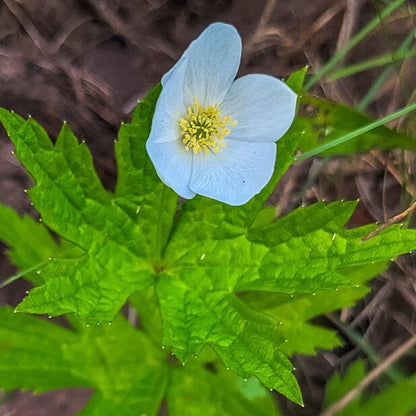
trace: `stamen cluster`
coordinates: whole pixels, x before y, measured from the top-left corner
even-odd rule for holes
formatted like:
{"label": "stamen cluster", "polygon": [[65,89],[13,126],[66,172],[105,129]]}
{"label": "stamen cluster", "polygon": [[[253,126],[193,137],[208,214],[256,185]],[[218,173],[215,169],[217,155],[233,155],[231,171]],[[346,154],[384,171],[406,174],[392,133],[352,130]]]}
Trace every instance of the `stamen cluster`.
{"label": "stamen cluster", "polygon": [[186,151],[192,150],[195,154],[203,151],[207,154],[211,151],[216,154],[220,147],[226,144],[222,141],[226,135],[230,134],[230,130],[227,126],[234,126],[238,123],[232,120],[232,117],[226,115],[222,116],[218,104],[212,105],[205,107],[198,104],[197,98],[195,98],[193,104],[187,108],[187,113],[185,117],[180,118],[179,123],[182,139],[182,141],[185,146]]}

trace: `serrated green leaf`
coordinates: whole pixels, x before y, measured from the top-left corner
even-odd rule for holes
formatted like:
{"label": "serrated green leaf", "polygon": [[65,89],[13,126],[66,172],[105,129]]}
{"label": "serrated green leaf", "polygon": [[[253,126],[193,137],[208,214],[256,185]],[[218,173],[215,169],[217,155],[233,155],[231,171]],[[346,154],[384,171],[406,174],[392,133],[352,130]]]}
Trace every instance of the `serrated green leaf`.
{"label": "serrated green leaf", "polygon": [[[368,234],[372,226],[346,230],[341,225],[346,222],[351,214],[356,203],[337,202],[327,205],[321,203],[315,204],[307,208],[300,208],[271,225],[264,227],[264,231],[252,230],[253,238],[258,239],[263,237],[269,246],[290,240],[290,230],[294,236],[302,235],[302,227],[305,233],[315,233],[314,229],[319,229],[322,236],[322,230],[327,230],[333,245],[332,254],[326,258],[326,266],[332,273],[348,279],[349,285],[318,290],[307,295],[300,290],[290,295],[286,294],[255,293],[247,294],[242,298],[252,307],[268,313],[281,323],[280,330],[288,341],[279,348],[288,355],[296,353],[313,354],[319,348],[330,349],[340,345],[340,341],[333,330],[321,328],[309,322],[312,318],[343,307],[351,306],[368,292],[365,283],[384,269],[395,249],[398,248],[392,258],[414,245],[416,236],[414,230],[400,230],[400,227],[392,227],[385,233],[378,235],[376,239],[361,242],[362,237]],[[314,265],[317,259],[313,258],[302,270],[300,260],[295,260],[296,270],[305,275],[313,275],[313,271],[305,270]],[[343,243],[339,247],[334,243],[339,237]],[[323,246],[325,240],[318,243]]]}
{"label": "serrated green leaf", "polygon": [[115,152],[118,169],[118,176],[115,194],[116,203],[121,205],[141,230],[137,233],[144,236],[145,240],[143,247],[147,258],[151,263],[156,264],[160,263],[160,257],[165,247],[173,221],[177,202],[177,195],[162,183],[157,175],[153,165],[146,152],[145,143],[150,131],[153,112],[156,102],[161,90],[162,85],[158,84],[147,94],[143,101],[139,102],[134,111],[131,123],[124,123],[119,132],[119,138],[115,145]]}
{"label": "serrated green leaf", "polygon": [[243,416],[250,416],[254,415],[265,416],[279,415],[273,400],[266,390],[254,378],[240,382],[230,373],[229,375],[214,373],[208,369],[191,364],[179,370],[172,371],[171,378],[167,394],[167,405],[170,416],[232,416],[236,415]]}
{"label": "serrated green leaf", "polygon": [[158,185],[155,180],[157,175],[149,158],[144,157],[143,153],[145,150],[144,143],[147,139],[151,127],[152,117],[155,105],[161,90],[161,85],[159,84],[150,90],[144,99],[138,103],[134,110],[131,123],[123,123],[119,133],[119,137],[115,145],[115,151],[118,170],[118,175],[116,188],[115,192],[117,196],[141,197],[152,192],[154,186]]}
{"label": "serrated green leaf", "polygon": [[[233,293],[239,290],[238,282],[246,276],[257,276],[263,260],[270,250],[263,244],[251,244],[247,238],[248,230],[243,227],[246,223],[246,217],[231,216],[227,211],[222,211],[222,218],[216,224],[216,219],[221,217],[220,205],[209,203],[203,207],[196,201],[186,206],[166,251],[166,261],[164,272],[159,275],[156,286],[163,322],[164,344],[173,346],[173,351],[181,360],[185,360],[200,351],[204,344],[208,344],[217,352],[227,366],[233,369],[243,377],[254,373],[266,386],[275,388],[292,399],[299,401],[299,396],[291,373],[292,367],[279,349],[283,341],[277,322],[246,307]],[[300,290],[306,291],[322,287],[322,281],[308,288],[303,282]],[[274,273],[276,286],[283,292],[287,290],[284,284],[279,285],[278,272]],[[203,221],[212,227],[199,227]],[[331,287],[340,283],[328,280]],[[351,214],[353,206],[346,204]]]}
{"label": "serrated green leaf", "polygon": [[[220,379],[202,366],[216,358],[213,354],[203,354],[207,357],[201,361],[201,355],[190,366],[175,368],[175,377],[170,377],[167,385],[165,377],[169,367],[160,347],[161,333],[156,329],[161,323],[152,288],[129,298],[139,313],[141,326],[153,340],[153,347],[145,339],[144,344],[158,359],[149,360],[149,356],[142,357],[143,348],[140,335],[120,318],[111,326],[104,325],[86,328],[81,322],[71,317],[71,323],[77,331],[70,331],[46,321],[0,309],[0,388],[33,388],[36,392],[62,387],[80,386],[93,388],[97,390],[80,415],[136,415],[141,411],[151,410],[147,415],[154,414],[166,386],[170,386],[170,392],[181,385],[183,394],[167,395],[175,402],[174,406],[179,414],[195,416],[190,410],[189,403],[192,397],[201,401],[201,392],[206,392],[207,402],[199,408],[232,416],[235,409],[246,409],[245,412],[264,410],[265,414],[276,414],[273,401],[266,390],[253,380],[248,383],[242,382],[231,372],[224,372]],[[58,254],[60,248],[41,223],[37,223],[29,217],[20,217],[9,208],[0,207],[7,215],[2,217],[24,236],[30,231],[34,232],[31,238],[20,239],[12,233],[6,233],[7,241],[16,256],[18,266],[26,266],[28,261],[42,259],[45,253],[36,250],[42,236]],[[183,385],[190,376],[198,380],[190,386]],[[222,396],[222,401],[212,402],[208,408],[208,399]],[[163,371],[154,372],[158,361]],[[32,252],[36,254],[27,258],[23,254]],[[222,391],[218,391],[219,382],[223,384]],[[144,382],[136,383],[139,376]],[[207,373],[206,377],[199,376]]]}
{"label": "serrated green leaf", "polygon": [[[78,344],[73,346],[69,352],[82,366],[78,365],[79,371],[89,374],[93,381],[99,394],[88,403],[81,415],[109,415],[119,414],[135,416],[139,414],[156,415],[165,391],[165,387],[168,380],[168,368],[166,360],[166,354],[160,348],[156,348],[150,340],[141,332],[132,327],[123,317],[119,316],[110,326],[86,328],[83,332]],[[86,362],[81,361],[79,357],[83,357]]]}
{"label": "serrated green leaf", "polygon": [[[57,315],[73,311],[91,322],[111,320],[133,291],[152,285],[153,275],[167,240],[176,207],[176,197],[172,191],[160,183],[146,155],[144,138],[148,135],[153,108],[159,92],[158,87],[152,91],[135,112],[132,123],[122,127],[117,149],[120,183],[114,196],[104,190],[94,170],[90,153],[84,143],[79,143],[65,123],[54,146],[42,128],[31,119],[26,121],[15,114],[0,109],[0,118],[16,147],[16,153],[36,181],[36,186],[29,192],[35,206],[41,212],[44,223],[64,238],[70,241],[85,253],[76,258],[55,258],[42,271],[44,285],[31,291],[29,295],[17,308],[21,311]],[[133,195],[138,190],[141,194]]]}
{"label": "serrated green leaf", "polygon": [[76,374],[71,371],[73,363],[65,358],[64,346],[76,342],[77,337],[69,331],[41,319],[15,314],[11,308],[0,308],[0,372],[1,388],[8,389],[18,388],[27,389],[33,389],[38,392],[56,388],[75,386],[90,386],[87,379],[81,374]]}
{"label": "serrated green leaf", "polygon": [[[369,124],[374,121],[370,117],[340,103],[334,103],[322,98],[317,98],[309,95],[305,95],[300,98],[300,103],[304,110],[303,114],[297,117],[292,128],[299,132],[299,142],[298,149],[302,151],[307,151],[315,148],[320,145],[330,142],[344,135]],[[400,148],[416,150],[416,140],[402,133],[395,131],[383,126],[382,126],[353,139],[320,153],[325,156],[345,154],[351,154],[366,151],[373,148],[388,149]]]}
{"label": "serrated green leaf", "polygon": [[166,353],[152,344],[144,334],[130,326],[122,317],[116,318],[112,325],[88,327],[76,321],[77,331],[65,329],[42,319],[13,313],[10,308],[0,308],[0,388],[10,389],[14,388],[33,389],[37,392],[64,387],[89,387],[95,391],[91,399],[79,414],[85,416],[111,416],[117,414],[125,416],[156,415],[162,399],[165,393],[170,414],[190,416],[205,414],[231,416],[235,414],[248,415],[255,413],[261,415],[278,415],[273,400],[267,391],[254,379],[244,382],[232,373],[224,370],[214,373],[198,359],[185,367],[168,364]]}
{"label": "serrated green leaf", "polygon": [[[249,237],[258,243],[262,237],[271,250],[263,257],[260,269],[260,277],[254,278],[245,275],[239,281],[236,287],[239,291],[256,290],[264,290],[278,292],[313,292],[319,286],[321,290],[337,288],[348,283],[344,277],[347,269],[388,261],[407,251],[412,250],[416,242],[416,230],[401,230],[399,225],[391,227],[386,231],[366,241],[361,240],[368,232],[368,227],[352,230],[345,230],[341,227],[336,229],[337,222],[345,222],[351,214],[353,205],[340,202],[336,202],[321,210],[315,206],[297,209],[282,219],[263,229],[254,230]],[[325,212],[332,212],[325,218]],[[297,285],[303,283],[303,289]],[[319,210],[319,215],[314,215]]]}
{"label": "serrated green leaf", "polygon": [[134,329],[120,316],[116,318],[111,326],[86,327],[80,324],[77,333],[38,318],[13,313],[10,308],[0,308],[0,387],[7,389],[17,388],[32,389],[38,392],[58,388],[80,386],[89,387],[97,391],[80,415],[113,415],[118,414],[135,416],[139,414],[156,415],[167,381],[168,368],[164,361],[165,354],[155,348],[143,333]]}
{"label": "serrated green leaf", "polygon": [[160,276],[156,286],[156,292],[158,296],[163,320],[163,341],[165,345],[172,345],[172,349],[181,361],[185,361],[192,356],[199,353],[205,344],[210,345],[221,358],[226,366],[245,378],[255,374],[267,387],[275,389],[297,402],[301,403],[301,397],[296,381],[291,372],[293,367],[284,355],[278,351],[278,347],[284,340],[281,335],[276,322],[268,316],[249,309],[234,295],[225,291],[206,290],[205,284],[201,284],[197,290],[193,290],[191,285],[195,286],[202,276],[192,273],[187,276],[188,280],[184,281],[165,274]]}
{"label": "serrated green leaf", "polygon": [[[159,276],[156,287],[163,320],[164,344],[174,345],[174,352],[183,360],[198,352],[204,343],[208,343],[223,359],[227,366],[227,359],[216,346],[231,334],[238,341],[233,331],[225,327],[223,317],[239,316],[239,311],[234,309],[232,302],[218,303],[220,299],[232,299],[235,293],[248,290],[267,291],[264,297],[270,297],[277,307],[271,310],[253,302],[251,311],[262,309],[276,318],[275,323],[284,323],[274,329],[257,327],[249,313],[238,318],[237,323],[244,319],[248,322],[238,324],[244,328],[252,325],[261,333],[263,345],[273,338],[273,333],[280,333],[287,342],[278,344],[272,341],[279,352],[291,353],[296,352],[313,353],[316,348],[330,348],[339,344],[339,340],[329,330],[315,327],[307,322],[315,316],[351,304],[368,290],[361,286],[361,281],[354,274],[360,275],[358,268],[369,278],[384,268],[387,261],[416,245],[416,232],[395,227],[365,242],[360,241],[369,231],[368,226],[355,230],[345,230],[344,225],[348,220],[357,202],[327,204],[319,203],[307,208],[301,208],[269,225],[244,231],[236,219],[223,215],[216,228],[214,224],[209,228],[198,226],[204,221],[210,224],[212,205],[206,211],[203,207],[187,206],[182,215],[187,224],[187,229],[178,224],[166,252],[167,261],[164,274]],[[289,304],[282,306],[269,292],[292,294],[293,298],[287,295],[283,296]],[[235,341],[230,349],[231,354],[236,354],[244,348]],[[193,245],[191,236],[197,236],[198,244]],[[244,368],[235,370],[244,377]],[[269,355],[261,353],[262,358]],[[250,299],[244,295],[243,300]]]}
{"label": "serrated green leaf", "polygon": [[61,248],[42,224],[35,222],[30,216],[19,216],[13,209],[0,204],[0,239],[10,248],[7,253],[11,261],[23,271],[28,270],[25,274],[26,278],[36,284],[40,284],[44,282],[40,273],[39,273],[50,257],[54,257],[61,252]]}
{"label": "serrated green leaf", "polygon": [[[242,207],[231,207],[203,197],[196,197],[182,206],[175,223],[176,197],[172,191],[161,184],[145,152],[145,140],[149,132],[154,104],[161,89],[157,86],[137,108],[130,124],[123,125],[116,148],[119,179],[114,195],[103,189],[93,167],[91,156],[84,144],[79,144],[68,127],[64,126],[54,146],[45,133],[33,120],[26,121],[1,109],[0,117],[16,146],[16,152],[34,178],[36,185],[30,193],[46,224],[80,249],[78,255],[55,257],[42,271],[45,284],[33,290],[19,306],[19,310],[54,315],[74,311],[90,322],[110,320],[133,292],[140,290],[143,301],[151,291],[150,286],[154,285],[163,323],[163,341],[184,362],[208,344],[230,368],[243,377],[254,375],[268,387],[276,389],[294,401],[301,403],[300,392],[285,354],[299,347],[293,340],[308,334],[326,345],[336,343],[335,338],[323,329],[316,330],[305,321],[310,311],[302,314],[297,328],[295,318],[283,317],[291,326],[279,325],[279,315],[265,313],[266,309],[259,305],[258,310],[241,292],[254,291],[307,297],[315,292],[326,293],[353,286],[352,272],[360,268],[367,270],[372,263],[379,264],[416,247],[415,232],[395,227],[363,243],[361,239],[368,231],[368,227],[356,230],[345,230],[344,225],[354,209],[354,203],[321,204],[305,209],[300,209],[274,222],[262,219],[259,213],[278,180],[293,161],[293,152],[302,133],[296,123],[278,143],[276,167],[272,180],[256,197]],[[150,332],[152,307],[143,311],[145,331]],[[354,295],[334,299],[350,302]],[[312,306],[313,314],[321,309]],[[157,335],[151,339],[157,343]]]}

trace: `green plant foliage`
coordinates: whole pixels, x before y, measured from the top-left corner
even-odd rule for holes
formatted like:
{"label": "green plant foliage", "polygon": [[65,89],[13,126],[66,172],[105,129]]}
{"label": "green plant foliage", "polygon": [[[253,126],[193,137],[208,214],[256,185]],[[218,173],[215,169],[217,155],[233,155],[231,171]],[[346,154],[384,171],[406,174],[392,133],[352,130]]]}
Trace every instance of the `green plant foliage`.
{"label": "green plant foliage", "polygon": [[[314,97],[305,93],[300,100],[302,110],[299,117],[296,118],[294,128],[301,132],[298,146],[298,150],[307,151],[315,148],[326,143],[332,142],[342,136],[369,124],[374,121],[371,118],[356,110],[339,103],[334,103],[326,99]],[[402,148],[405,149],[416,150],[416,140],[402,133],[394,131],[386,127],[381,126],[357,137],[327,150],[321,153],[322,156],[327,156],[345,154],[351,154],[366,151],[373,148],[386,149]]]}
{"label": "green plant foliage", "polygon": [[[360,380],[364,378],[365,374],[365,364],[362,360],[358,360],[352,364],[342,378],[339,373],[334,373],[334,374],[329,381],[326,386],[325,399],[324,404],[324,408],[326,408],[346,394],[357,385]],[[351,402],[351,408],[354,406]],[[353,403],[358,404],[357,401]]]}
{"label": "green plant foliage", "polygon": [[[262,310],[275,318],[280,324],[280,330],[286,341],[280,349],[289,355],[296,353],[314,354],[317,348],[331,349],[342,344],[335,331],[312,324],[310,320],[325,313],[345,307],[351,306],[368,292],[366,282],[386,268],[391,242],[402,240],[402,230],[398,227],[391,227],[387,233],[379,235],[379,239],[361,242],[361,237],[367,234],[373,226],[369,226],[348,230],[341,227],[348,220],[355,206],[356,202],[338,202],[327,204],[321,202],[306,208],[300,208],[276,222],[253,232],[252,236],[260,232],[265,240],[274,236],[268,243],[273,246],[278,243],[277,238],[284,241],[297,234],[312,241],[313,246],[317,246],[323,251],[317,251],[308,263],[309,267],[317,270],[316,279],[323,279],[319,272],[325,268],[320,263],[319,253],[323,254],[327,268],[332,275],[338,275],[339,279],[348,279],[349,284],[318,290],[312,293],[302,293],[301,289],[291,294],[287,293],[253,292],[244,295],[243,300],[256,310]],[[294,259],[292,263],[289,256],[288,262],[293,265],[294,274],[299,269],[300,259]],[[408,243],[403,241],[404,245],[410,244],[415,235],[411,232]],[[292,224],[291,236],[284,233],[291,228],[288,223]],[[341,251],[337,251],[335,242],[339,238],[339,247]],[[329,251],[325,254],[325,241],[328,242]],[[286,259],[290,254],[282,253],[282,257]],[[308,274],[313,275],[311,270]]]}
{"label": "green plant foliage", "polygon": [[170,382],[167,393],[169,415],[176,416],[184,415],[184,408],[187,415],[203,416],[207,415],[212,416],[222,415],[220,416],[235,415],[250,416],[254,414],[262,416],[278,415],[278,411],[269,393],[259,383],[255,378],[248,380],[237,380],[232,373],[214,373],[202,367],[198,363],[186,365],[183,369],[172,371]]}
{"label": "green plant foliage", "polygon": [[[369,396],[364,393],[360,394],[352,401],[340,411],[335,414],[338,416],[359,416],[363,415],[370,416],[407,416],[410,412],[416,408],[416,375],[403,380],[382,389],[379,393]],[[349,367],[345,375],[341,378],[339,374],[334,374],[327,384],[325,402],[324,407],[327,408],[357,386],[357,385],[365,376],[365,370],[363,361],[358,360]]]}
{"label": "green plant foliage", "polygon": [[47,263],[48,259],[56,256],[61,252],[61,248],[52,237],[46,228],[41,223],[37,223],[30,217],[26,216],[22,218],[12,209],[0,204],[0,238],[11,248],[7,253],[11,261],[22,270],[24,270],[26,278],[36,284],[42,284],[44,282],[41,276],[41,268]]}
{"label": "green plant foliage", "polygon": [[0,308],[0,387],[7,389],[18,388],[33,389],[37,392],[64,387],[88,387],[94,390],[92,398],[79,414],[83,416],[110,415],[136,416],[141,414],[156,415],[161,402],[165,397],[170,415],[251,415],[255,412],[260,415],[278,415],[277,410],[269,393],[254,379],[243,381],[230,372],[214,372],[197,359],[184,367],[174,360],[170,361],[166,352],[155,346],[142,331],[135,329],[121,316],[117,316],[111,325],[93,326],[88,327],[71,317],[76,329],[70,330],[36,317],[13,313],[10,308]]}
{"label": "green plant foliage", "polygon": [[[9,308],[0,308],[0,388],[7,389],[17,388],[32,389],[36,392],[65,387],[88,387],[96,391],[91,400],[80,414],[87,416],[94,415],[135,415],[140,414],[155,415],[163,397],[167,400],[170,414],[190,415],[207,414],[235,415],[234,409],[238,409],[243,416],[254,409],[263,410],[265,415],[278,415],[269,392],[254,379],[244,382],[232,372],[223,369],[213,353],[202,354],[184,367],[170,357],[169,351],[160,349],[161,341],[160,318],[152,289],[133,294],[130,301],[138,310],[143,332],[134,328],[119,315],[111,325],[88,326],[73,316],[68,317],[74,329],[69,330],[40,318],[15,313]],[[7,223],[10,227],[20,231],[23,237],[32,232],[29,238],[21,239],[12,233],[5,234],[4,240],[11,248],[10,252],[16,255],[15,264],[23,269],[33,262],[42,263],[48,253],[58,255],[64,251],[41,223],[37,223],[29,217],[20,217],[11,209],[0,205],[2,224]],[[204,406],[197,406],[197,402],[202,399],[201,392],[206,393]],[[23,253],[34,253],[26,258]],[[47,247],[44,252],[37,247]],[[192,413],[189,406],[192,401]]]}
{"label": "green plant foliage", "polygon": [[[118,157],[120,180],[115,196],[108,193],[102,186],[94,170],[91,156],[84,143],[79,144],[67,125],[63,127],[54,146],[41,127],[30,118],[26,121],[14,114],[1,110],[0,117],[16,146],[16,153],[35,180],[36,186],[29,191],[32,201],[41,214],[44,222],[54,231],[81,249],[83,254],[72,258],[54,258],[42,271],[45,285],[34,289],[30,295],[21,305],[21,310],[44,314],[46,308],[50,316],[75,311],[90,322],[110,321],[133,291],[150,286],[154,280],[153,265],[157,264],[161,248],[169,230],[165,225],[166,217],[173,218],[173,212],[176,208],[176,195],[157,180],[155,172],[149,174],[150,162],[146,162],[143,134],[149,127],[144,124],[150,120],[153,108],[148,102],[154,104],[159,91],[156,87],[148,101],[137,110],[132,124],[121,128],[120,135],[122,143],[116,148]],[[142,147],[135,150],[129,134],[133,129],[137,134],[135,144]],[[132,166],[141,163],[133,159],[136,154],[143,163],[140,170],[136,171]],[[129,193],[138,192],[136,197],[126,198]],[[132,156],[126,156],[125,146],[129,148]],[[145,112],[146,117],[141,117],[140,112]]]}
{"label": "green plant foliage", "polygon": [[110,415],[119,414],[136,416],[139,408],[143,414],[156,415],[167,379],[167,369],[162,360],[163,354],[154,347],[144,334],[136,330],[120,316],[115,319],[111,326],[89,327],[79,324],[76,333],[41,319],[21,314],[14,314],[10,308],[0,308],[0,372],[1,386],[7,389],[16,388],[33,389],[38,392],[51,389],[74,386],[91,387],[97,391],[81,415]]}
{"label": "green plant foliage", "polygon": [[290,76],[286,81],[286,83],[296,94],[300,95],[302,92],[304,81],[308,68],[307,66],[306,66],[298,70],[292,74]]}
{"label": "green plant foliage", "polygon": [[[295,124],[278,143],[276,168],[270,183],[250,202],[240,207],[233,207],[199,196],[178,207],[176,194],[160,182],[145,152],[145,141],[149,133],[153,111],[160,89],[157,85],[136,108],[131,122],[122,126],[116,146],[118,181],[114,195],[103,188],[94,170],[91,156],[84,143],[79,143],[67,125],[63,126],[55,145],[33,119],[25,120],[13,113],[0,109],[0,118],[16,148],[16,154],[34,179],[35,185],[29,193],[45,224],[60,236],[68,249],[55,254],[41,268],[42,284],[34,288],[17,308],[18,312],[45,313],[52,316],[75,312],[89,324],[108,325],[130,296],[143,320],[143,330],[150,342],[172,347],[172,352],[185,364],[209,345],[225,365],[243,378],[254,376],[269,388],[275,389],[297,403],[303,402],[287,353],[312,352],[316,347],[337,345],[336,338],[326,330],[312,326],[307,322],[317,314],[350,304],[366,291],[361,286],[364,270],[368,279],[383,268],[389,260],[416,247],[416,232],[393,227],[365,242],[361,240],[373,227],[346,230],[344,226],[352,213],[356,203],[316,204],[307,208],[300,208],[274,222],[271,210],[263,206],[277,182],[293,161],[293,155],[302,132]],[[289,78],[288,82],[295,91],[300,91],[305,69]],[[15,252],[24,249],[10,235],[3,238]],[[288,304],[280,312],[268,304],[268,297],[278,304]],[[306,336],[312,340],[302,345],[299,340]],[[319,306],[309,299],[321,299]]]}

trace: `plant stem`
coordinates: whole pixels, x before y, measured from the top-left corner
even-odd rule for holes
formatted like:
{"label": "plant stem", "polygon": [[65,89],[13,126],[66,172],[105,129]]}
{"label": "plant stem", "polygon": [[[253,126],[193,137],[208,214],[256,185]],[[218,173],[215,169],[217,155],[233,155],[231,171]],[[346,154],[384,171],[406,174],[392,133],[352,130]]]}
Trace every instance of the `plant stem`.
{"label": "plant stem", "polygon": [[352,38],[344,48],[340,51],[315,74],[311,78],[305,85],[305,89],[306,91],[312,87],[320,78],[331,70],[341,59],[363,39],[386,17],[391,14],[394,10],[404,3],[407,0],[395,0],[387,7],[376,17],[370,22],[356,35]]}
{"label": "plant stem", "polygon": [[328,80],[333,81],[373,68],[402,61],[408,58],[412,57],[416,55],[416,48],[409,51],[398,51],[394,53],[388,53],[378,56],[369,59],[340,69],[335,71],[328,75]]}
{"label": "plant stem", "polygon": [[411,112],[416,110],[416,103],[414,103],[401,109],[383,118],[344,135],[336,139],[310,150],[303,153],[299,156],[295,157],[295,160],[301,161],[318,154],[324,151],[337,146],[363,134],[368,132],[389,122]]}
{"label": "plant stem", "polygon": [[[381,87],[395,65],[396,64],[392,63],[386,68],[384,70],[381,74],[373,84],[361,101],[357,108],[358,111],[364,111],[365,109],[371,101],[374,96]],[[415,36],[415,32],[413,29],[407,36],[406,38],[400,46],[397,52],[409,51],[408,50]]]}

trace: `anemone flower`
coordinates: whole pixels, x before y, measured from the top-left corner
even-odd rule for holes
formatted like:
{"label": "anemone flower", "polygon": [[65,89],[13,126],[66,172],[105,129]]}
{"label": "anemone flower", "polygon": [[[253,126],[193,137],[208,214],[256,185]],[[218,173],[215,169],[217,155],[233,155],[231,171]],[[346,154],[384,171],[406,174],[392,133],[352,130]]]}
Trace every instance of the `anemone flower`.
{"label": "anemone flower", "polygon": [[232,205],[242,205],[263,189],[273,175],[276,153],[276,141],[284,135],[294,119],[297,96],[285,83],[271,76],[256,74],[247,75],[235,80],[241,57],[241,38],[233,26],[221,23],[214,23],[207,28],[188,48],[177,63],[162,79],[162,90],[156,105],[150,134],[146,145],[147,151],[161,180],[183,198],[191,198],[198,194]]}

